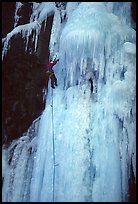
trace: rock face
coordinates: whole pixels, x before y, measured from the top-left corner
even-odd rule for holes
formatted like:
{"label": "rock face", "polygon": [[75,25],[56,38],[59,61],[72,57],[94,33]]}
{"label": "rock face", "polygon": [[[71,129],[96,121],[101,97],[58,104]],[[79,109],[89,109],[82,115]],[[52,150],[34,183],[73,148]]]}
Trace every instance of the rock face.
{"label": "rock face", "polygon": [[136,2],[132,2],[131,10],[132,12],[132,17],[135,22],[136,22]]}
{"label": "rock face", "polygon": [[6,141],[5,135],[3,135],[3,142],[9,143],[14,139],[19,137],[22,133],[26,131],[34,119],[38,117],[44,109],[43,94],[43,89],[47,87],[48,78],[46,78],[45,71],[40,65],[36,56],[31,55],[27,53],[20,53],[17,55],[13,55],[11,54],[7,55],[3,63],[2,82],[2,91],[3,109],[2,107],[3,113],[3,133],[6,133],[8,139]]}

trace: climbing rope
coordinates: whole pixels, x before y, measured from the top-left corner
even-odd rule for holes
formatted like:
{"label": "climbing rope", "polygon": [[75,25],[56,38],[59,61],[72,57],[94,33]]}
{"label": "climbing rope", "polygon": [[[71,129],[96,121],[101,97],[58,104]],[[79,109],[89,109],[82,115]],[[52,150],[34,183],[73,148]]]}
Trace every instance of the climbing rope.
{"label": "climbing rope", "polygon": [[53,133],[52,134],[53,138],[52,139],[53,141],[52,142],[53,156],[53,201],[54,203],[55,193],[55,140],[54,127],[53,114],[54,116],[53,112],[54,114],[53,109],[53,88],[52,90],[52,131]]}

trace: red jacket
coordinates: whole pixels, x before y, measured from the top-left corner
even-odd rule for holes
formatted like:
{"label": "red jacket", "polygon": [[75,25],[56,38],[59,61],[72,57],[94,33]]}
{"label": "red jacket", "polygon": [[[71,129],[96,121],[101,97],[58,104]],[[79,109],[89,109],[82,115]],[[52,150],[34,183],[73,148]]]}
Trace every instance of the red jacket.
{"label": "red jacket", "polygon": [[47,70],[50,71],[51,71],[53,67],[59,60],[57,60],[49,62],[49,64],[47,66]]}

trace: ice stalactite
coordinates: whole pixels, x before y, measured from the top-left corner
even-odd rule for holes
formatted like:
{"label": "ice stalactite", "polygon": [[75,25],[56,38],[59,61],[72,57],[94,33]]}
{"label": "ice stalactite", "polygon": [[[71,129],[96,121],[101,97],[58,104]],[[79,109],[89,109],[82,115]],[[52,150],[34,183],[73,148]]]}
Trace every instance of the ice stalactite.
{"label": "ice stalactite", "polygon": [[21,2],[16,2],[16,7],[14,19],[14,29],[18,23],[18,22],[20,18],[20,15],[19,17],[18,13],[23,5]]}

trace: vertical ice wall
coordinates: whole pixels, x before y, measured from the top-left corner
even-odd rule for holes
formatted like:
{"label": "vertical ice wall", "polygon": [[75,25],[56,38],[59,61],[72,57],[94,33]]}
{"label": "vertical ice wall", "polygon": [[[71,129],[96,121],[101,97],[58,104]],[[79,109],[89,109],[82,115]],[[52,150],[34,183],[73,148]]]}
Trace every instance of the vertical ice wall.
{"label": "vertical ice wall", "polygon": [[[116,201],[126,201],[128,198],[128,179],[130,175],[130,166],[132,155],[135,155],[135,57],[135,31],[116,16],[109,12],[104,3],[90,3],[81,3],[78,7],[70,16],[61,34],[59,49],[60,62],[55,67],[55,72],[58,79],[58,87],[54,91],[49,87],[47,102],[47,107],[43,115],[41,122],[41,129],[38,141],[37,157],[34,170],[32,186],[32,201]],[[53,149],[53,139],[54,141],[54,152]],[[50,121],[46,125],[45,121]],[[34,176],[39,174],[39,178]]]}
{"label": "vertical ice wall", "polygon": [[[65,202],[70,201],[100,202],[127,201],[128,197],[128,181],[130,174],[130,164],[132,159],[135,177],[136,176],[135,133],[135,103],[136,99],[135,94],[135,32],[127,22],[119,18],[115,15],[124,15],[124,19],[130,18],[130,13],[124,11],[124,7],[128,12],[130,8],[129,3],[111,5],[113,9],[109,10],[108,3],[98,2],[82,2],[71,12],[65,25],[61,29],[57,28],[61,39],[56,34],[54,27],[51,43],[51,53],[56,52],[59,46],[59,52],[60,61],[54,68],[58,81],[58,87],[54,90],[49,86],[45,111],[44,111],[40,121],[38,133],[36,137],[36,143],[35,153],[30,160],[33,161],[32,169],[26,185],[28,195],[26,196],[19,192],[23,191],[25,183],[22,179],[17,185],[19,174],[20,159],[14,165],[14,157],[16,161],[16,154],[13,158],[10,173],[5,174],[11,178],[11,182],[4,177],[7,181],[4,185],[3,193],[11,191],[5,187],[10,183],[14,185],[15,189],[20,189],[14,197],[6,194],[5,200],[16,201],[44,202],[51,201]],[[58,47],[54,45],[53,41],[59,42]],[[24,162],[28,160],[24,153]],[[16,190],[12,189],[13,196]],[[56,16],[60,15],[57,11]],[[121,11],[116,13],[117,9]],[[22,174],[24,179],[26,177]]]}

